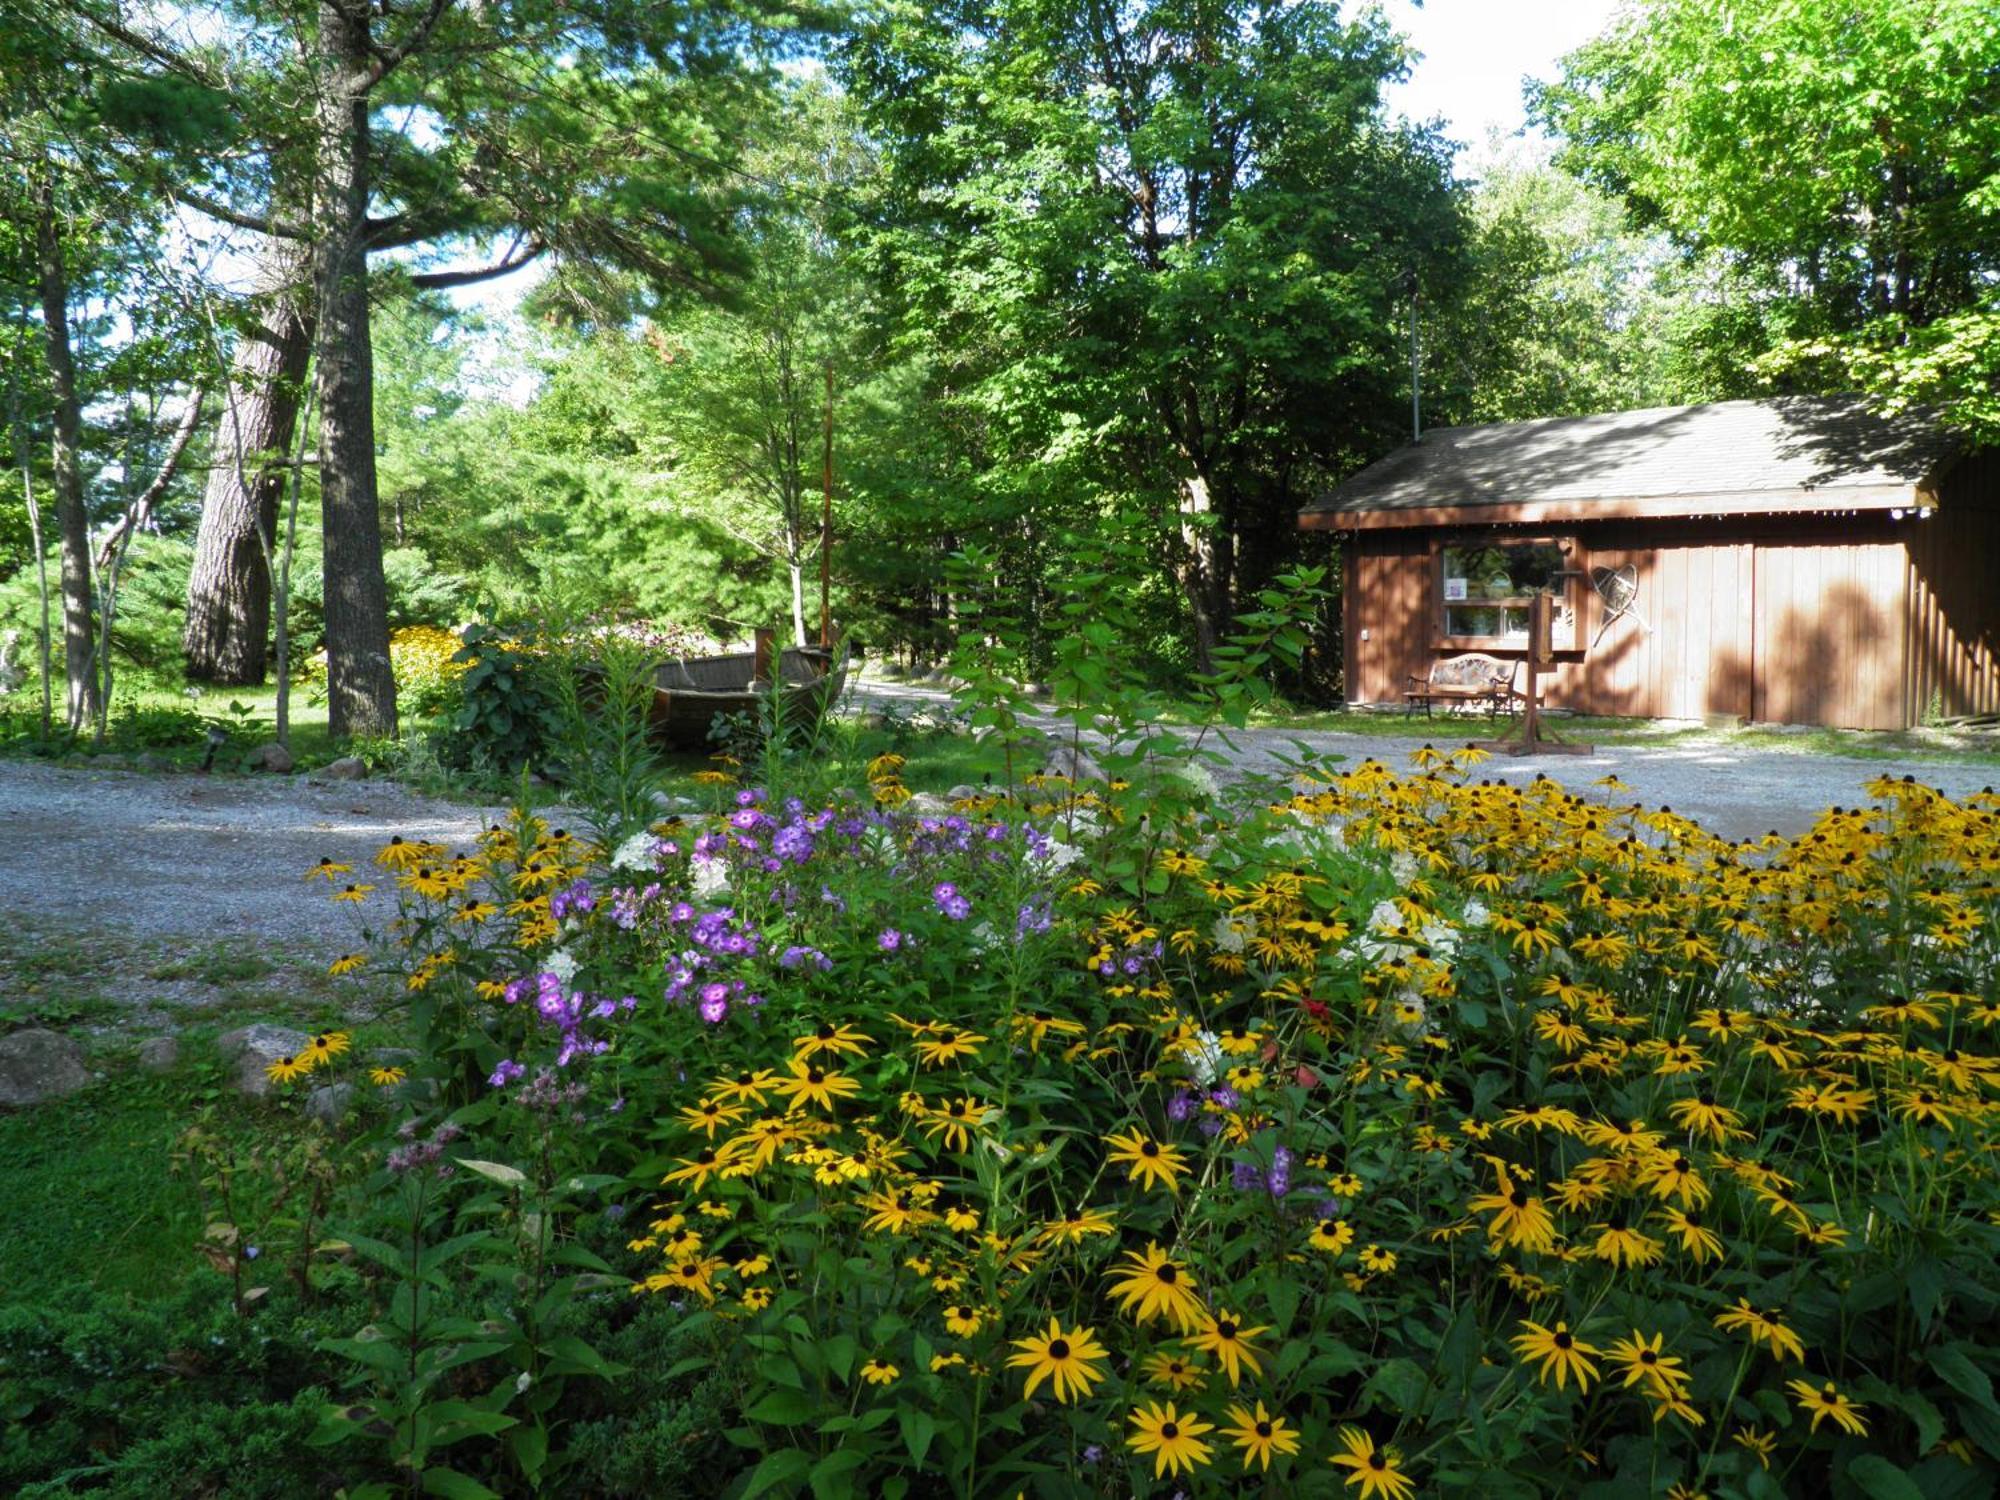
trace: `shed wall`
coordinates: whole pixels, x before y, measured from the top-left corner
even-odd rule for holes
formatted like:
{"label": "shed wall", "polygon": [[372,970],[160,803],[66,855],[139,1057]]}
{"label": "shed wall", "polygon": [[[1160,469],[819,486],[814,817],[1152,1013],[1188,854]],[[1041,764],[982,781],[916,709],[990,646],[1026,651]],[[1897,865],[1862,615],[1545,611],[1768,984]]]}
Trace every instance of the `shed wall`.
{"label": "shed wall", "polygon": [[[2000,463],[1962,466],[1930,518],[1894,520],[1886,514],[1618,522],[1575,526],[1577,568],[1634,566],[1640,581],[1636,609],[1598,633],[1603,605],[1590,597],[1580,628],[1589,651],[1563,654],[1544,682],[1550,704],[1595,714],[1687,718],[1715,715],[1875,729],[1904,727],[1931,709],[1949,714],[2000,710]],[[1348,625],[1349,701],[1400,703],[1408,674],[1422,674],[1439,651],[1431,551],[1437,528],[1358,533],[1350,542]]]}

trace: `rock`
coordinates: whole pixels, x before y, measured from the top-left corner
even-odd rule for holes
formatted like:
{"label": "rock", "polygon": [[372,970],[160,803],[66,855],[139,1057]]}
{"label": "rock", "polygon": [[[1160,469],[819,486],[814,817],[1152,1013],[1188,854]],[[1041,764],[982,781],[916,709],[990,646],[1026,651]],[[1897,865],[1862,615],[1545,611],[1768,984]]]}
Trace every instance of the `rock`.
{"label": "rock", "polygon": [[900,810],[915,816],[941,818],[949,815],[952,810],[947,800],[932,792],[921,792],[915,794],[902,804]]}
{"label": "rock", "polygon": [[855,715],[854,722],[857,729],[861,732],[880,732],[889,728],[888,716],[879,711],[870,710]]}
{"label": "rock", "polygon": [[337,759],[323,768],[322,774],[331,780],[338,781],[356,781],[365,778],[368,774],[366,763],[358,757],[350,756]]}
{"label": "rock", "polygon": [[82,1089],[91,1079],[84,1066],[82,1049],[73,1039],[61,1033],[42,1028],[28,1028],[0,1037],[0,1105],[15,1107],[28,1106]]}
{"label": "rock", "polygon": [[982,789],[968,784],[960,784],[951,788],[947,794],[948,800],[953,803],[976,799],[987,794]]}
{"label": "rock", "polygon": [[314,1088],[305,1100],[304,1111],[307,1117],[329,1125],[337,1124],[350,1110],[356,1092],[354,1084],[347,1082],[338,1082]]}
{"label": "rock", "polygon": [[375,1049],[371,1054],[371,1061],[374,1065],[384,1067],[409,1067],[417,1061],[420,1055],[416,1049],[399,1047],[386,1047]]}
{"label": "rock", "polygon": [[702,811],[702,804],[695,799],[683,796],[670,795],[662,791],[656,790],[651,794],[655,807],[664,813],[684,814]]}
{"label": "rock", "polygon": [[290,772],[294,766],[294,758],[284,746],[276,742],[269,742],[253,750],[244,763],[247,770],[264,771],[282,774]]}
{"label": "rock", "polygon": [[147,1039],[140,1047],[138,1054],[138,1065],[147,1072],[162,1073],[170,1071],[177,1066],[180,1058],[180,1044],[177,1038],[169,1035]]}
{"label": "rock", "polygon": [[93,755],[91,763],[93,769],[102,770],[132,770],[132,763],[129,757],[121,753],[106,752]]}
{"label": "rock", "polygon": [[157,752],[148,751],[140,754],[136,759],[136,766],[139,770],[156,773],[172,771],[175,767],[172,759]]}
{"label": "rock", "polygon": [[1050,740],[1046,742],[1042,769],[1049,774],[1065,777],[1075,784],[1091,782],[1106,782],[1109,778],[1088,751],[1071,742]]}
{"label": "rock", "polygon": [[274,1087],[265,1069],[280,1058],[296,1056],[312,1039],[306,1034],[267,1023],[258,1023],[226,1033],[217,1039],[217,1047],[223,1058],[236,1064],[232,1080],[240,1093],[257,1098],[267,1097]]}

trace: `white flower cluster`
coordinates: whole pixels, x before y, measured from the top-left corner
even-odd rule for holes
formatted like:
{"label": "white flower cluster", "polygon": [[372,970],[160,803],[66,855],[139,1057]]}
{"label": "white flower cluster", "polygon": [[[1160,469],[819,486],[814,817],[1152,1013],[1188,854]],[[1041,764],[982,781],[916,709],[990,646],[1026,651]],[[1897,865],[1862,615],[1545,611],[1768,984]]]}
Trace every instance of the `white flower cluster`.
{"label": "white flower cluster", "polygon": [[691,861],[692,886],[695,895],[704,902],[726,893],[731,885],[727,863],[720,859],[698,856]]}
{"label": "white flower cluster", "polygon": [[1224,914],[1217,917],[1212,930],[1213,941],[1219,950],[1228,953],[1242,953],[1259,932],[1255,917]]}
{"label": "white flower cluster", "polygon": [[1038,856],[1039,862],[1045,865],[1052,874],[1059,874],[1083,858],[1083,850],[1051,835],[1045,842]]}
{"label": "white flower cluster", "polygon": [[656,868],[657,852],[657,841],[654,835],[647,831],[641,831],[624,840],[614,852],[611,862],[611,868],[639,872],[651,872]]}
{"label": "white flower cluster", "polygon": [[541,967],[545,972],[552,974],[566,987],[579,970],[579,962],[565,949],[555,949],[550,952],[542,962]]}

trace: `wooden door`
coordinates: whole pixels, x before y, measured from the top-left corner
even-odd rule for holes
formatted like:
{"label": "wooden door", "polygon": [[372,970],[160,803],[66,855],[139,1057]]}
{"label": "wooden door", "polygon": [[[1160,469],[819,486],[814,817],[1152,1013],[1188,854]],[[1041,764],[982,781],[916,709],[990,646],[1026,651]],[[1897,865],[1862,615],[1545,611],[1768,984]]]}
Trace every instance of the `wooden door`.
{"label": "wooden door", "polygon": [[1760,541],[1755,548],[1753,595],[1753,717],[1759,721],[1875,729],[1904,728],[1904,549],[1889,542],[1852,543]]}

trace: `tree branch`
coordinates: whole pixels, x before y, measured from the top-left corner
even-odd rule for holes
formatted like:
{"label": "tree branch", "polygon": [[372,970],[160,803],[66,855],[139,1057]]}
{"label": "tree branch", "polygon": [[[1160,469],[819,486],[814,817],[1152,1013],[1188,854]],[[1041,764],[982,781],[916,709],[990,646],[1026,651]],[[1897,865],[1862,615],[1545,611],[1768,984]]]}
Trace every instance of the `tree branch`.
{"label": "tree branch", "polygon": [[420,273],[409,277],[411,286],[421,289],[443,289],[474,284],[499,277],[532,263],[546,252],[546,247],[534,242],[515,252],[511,252],[495,264],[467,270]]}
{"label": "tree branch", "polygon": [[94,10],[79,5],[68,8],[84,22],[169,71],[212,88],[224,87],[223,82],[182,53],[147,35],[126,26],[120,21],[97,14]]}
{"label": "tree branch", "polygon": [[153,510],[171,483],[199,422],[206,395],[206,387],[198,383],[190,390],[187,407],[156,473],[144,492],[131,502],[118,524],[102,543],[95,564],[101,570],[110,566],[114,558],[122,554],[132,535],[147,523]]}
{"label": "tree branch", "polygon": [[372,88],[410,56],[423,47],[451,4],[453,0],[430,0],[429,7],[400,45],[386,48],[369,47],[377,60],[369,71],[362,86],[364,92]]}
{"label": "tree branch", "polygon": [[168,196],[221,222],[277,238],[306,241],[314,237],[308,226],[268,215],[257,215],[237,210],[204,194],[179,186],[168,188]]}

